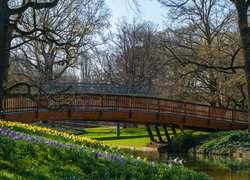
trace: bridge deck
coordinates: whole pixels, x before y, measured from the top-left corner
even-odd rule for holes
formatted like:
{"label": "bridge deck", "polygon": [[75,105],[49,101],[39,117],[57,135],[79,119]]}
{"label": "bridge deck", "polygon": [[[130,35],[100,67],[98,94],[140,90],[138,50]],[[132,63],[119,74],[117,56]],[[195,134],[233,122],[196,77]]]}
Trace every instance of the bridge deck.
{"label": "bridge deck", "polygon": [[[112,121],[116,121],[136,123],[169,124],[176,124],[188,127],[223,130],[240,129],[247,129],[247,112],[230,109],[201,105],[164,99],[145,97],[132,96],[112,95],[88,94],[83,95],[58,95],[51,98],[47,98],[43,97],[39,104],[33,101],[29,98],[25,96],[13,97],[4,97],[2,100],[3,104],[2,115],[4,119],[9,120],[25,122],[32,122],[44,120],[77,120]],[[47,107],[50,109],[54,109],[52,112],[43,107]]]}

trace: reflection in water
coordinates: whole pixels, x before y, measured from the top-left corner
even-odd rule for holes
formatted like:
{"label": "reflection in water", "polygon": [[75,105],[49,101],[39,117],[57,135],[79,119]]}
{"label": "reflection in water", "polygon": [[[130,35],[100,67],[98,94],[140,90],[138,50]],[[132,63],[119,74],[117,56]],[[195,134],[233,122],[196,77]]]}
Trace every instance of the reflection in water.
{"label": "reflection in water", "polygon": [[202,171],[206,173],[215,179],[222,180],[220,179],[229,180],[249,180],[250,178],[250,161],[238,158],[234,158],[218,156],[212,156],[196,155],[192,155],[194,156],[189,155],[188,157],[187,155],[187,162],[185,166],[191,169],[198,171]]}
{"label": "reflection in water", "polygon": [[184,166],[192,170],[204,172],[215,179],[216,180],[250,180],[250,160],[243,159],[239,158],[226,157],[222,156],[212,156],[196,155],[190,154],[192,155],[184,154],[174,154],[160,153],[156,151],[152,152],[133,151],[128,153],[132,153],[136,158],[137,156],[146,157],[149,161],[153,161],[167,163],[167,160],[176,158],[177,157],[184,160]]}

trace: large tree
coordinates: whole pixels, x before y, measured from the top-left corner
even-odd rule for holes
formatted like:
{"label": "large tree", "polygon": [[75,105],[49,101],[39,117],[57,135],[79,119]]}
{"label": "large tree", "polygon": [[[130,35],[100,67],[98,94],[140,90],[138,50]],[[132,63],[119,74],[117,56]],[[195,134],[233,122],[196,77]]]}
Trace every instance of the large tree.
{"label": "large tree", "polygon": [[248,13],[250,4],[250,0],[231,0],[235,5],[237,10],[238,16],[238,24],[241,38],[242,46],[244,61],[244,66],[246,77],[247,84],[248,100],[248,132],[250,132],[250,30],[249,23],[250,25],[250,20],[248,17]]}
{"label": "large tree", "polygon": [[[79,0],[72,0],[70,1],[60,1],[57,6],[51,9],[43,9],[37,12],[37,21],[40,21],[39,26],[47,26],[58,34],[56,35],[68,42],[75,42],[71,45],[59,46],[51,41],[47,41],[45,37],[40,37],[24,44],[16,49],[12,50],[11,55],[12,63],[17,66],[16,71],[12,71],[7,85],[13,84],[13,77],[18,77],[17,82],[22,77],[21,82],[31,82],[30,84],[35,85],[39,87],[43,84],[53,84],[56,82],[65,82],[65,75],[74,69],[80,64],[88,60],[88,57],[92,49],[102,43],[101,38],[105,29],[109,26],[109,9],[106,8],[104,0],[85,0],[80,2]],[[25,18],[25,23],[21,24],[23,29],[30,29],[32,25],[28,14]],[[21,37],[14,43],[18,44],[26,41],[26,37]],[[13,74],[17,74],[17,76],[13,76]],[[36,34],[33,35],[35,38]]]}
{"label": "large tree", "polygon": [[[36,11],[42,9],[55,7],[58,3],[59,0],[43,1],[35,1],[27,0],[20,1],[0,0],[0,10],[1,8],[0,15],[0,55],[1,53],[0,60],[0,99],[2,99],[3,93],[3,84],[6,79],[8,69],[9,65],[9,61],[11,46],[12,41],[21,36],[30,37],[33,33],[39,32],[45,37],[50,40],[55,42],[52,34],[56,32],[49,32],[47,27],[43,27],[41,28],[37,27],[36,16]],[[19,26],[22,21],[23,15],[30,10],[33,14],[33,24],[32,28],[26,31]],[[0,109],[2,109],[2,101],[0,101]]]}

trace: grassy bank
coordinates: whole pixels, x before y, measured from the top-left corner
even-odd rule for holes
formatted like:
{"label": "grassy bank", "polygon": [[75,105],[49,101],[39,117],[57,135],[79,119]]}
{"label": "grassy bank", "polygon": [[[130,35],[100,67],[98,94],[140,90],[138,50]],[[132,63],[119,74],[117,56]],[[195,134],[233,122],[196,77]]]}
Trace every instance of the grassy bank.
{"label": "grassy bank", "polygon": [[239,152],[250,151],[250,134],[246,131],[226,131],[222,132],[206,133],[200,133],[191,131],[187,131],[182,134],[179,134],[173,143],[173,150],[176,152],[185,152],[196,153],[205,154],[226,155],[232,155],[235,153]]}
{"label": "grassy bank", "polygon": [[195,172],[185,168],[182,166],[177,166],[170,168],[165,164],[161,164],[149,162],[141,157],[133,158],[121,152],[117,149],[99,142],[83,137],[72,135],[47,128],[16,123],[0,121],[0,179],[56,179],[60,178],[69,179],[209,179],[209,177],[204,174]]}

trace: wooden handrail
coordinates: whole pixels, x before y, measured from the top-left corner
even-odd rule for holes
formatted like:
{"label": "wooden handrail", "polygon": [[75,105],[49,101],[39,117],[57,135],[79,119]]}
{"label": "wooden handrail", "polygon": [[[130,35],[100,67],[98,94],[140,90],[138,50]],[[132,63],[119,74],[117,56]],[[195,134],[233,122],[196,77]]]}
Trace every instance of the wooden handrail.
{"label": "wooden handrail", "polygon": [[[203,118],[208,119],[221,120],[238,121],[247,122],[247,112],[245,111],[236,110],[218,107],[214,107],[205,105],[190,103],[159,98],[139,96],[117,95],[90,94],[74,95],[66,94],[68,95],[57,95],[58,98],[63,99],[71,99],[70,108],[73,112],[74,109],[81,110],[106,110],[111,109],[116,110],[139,111],[159,113],[164,113],[175,114],[197,118]],[[4,105],[2,109],[3,112],[26,111],[30,110],[35,112],[38,108],[37,103],[33,101],[27,96],[6,96],[2,98],[2,100]],[[45,106],[52,107],[60,107],[60,102],[53,101],[51,98],[43,102]],[[40,110],[46,110],[45,108],[39,107]],[[62,109],[66,107],[65,106],[60,108]]]}

